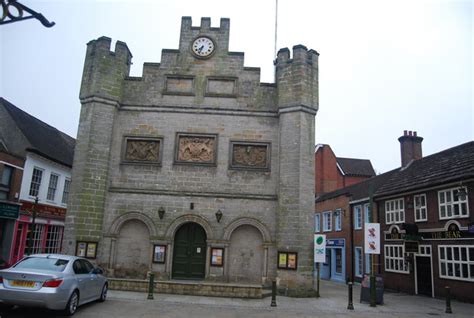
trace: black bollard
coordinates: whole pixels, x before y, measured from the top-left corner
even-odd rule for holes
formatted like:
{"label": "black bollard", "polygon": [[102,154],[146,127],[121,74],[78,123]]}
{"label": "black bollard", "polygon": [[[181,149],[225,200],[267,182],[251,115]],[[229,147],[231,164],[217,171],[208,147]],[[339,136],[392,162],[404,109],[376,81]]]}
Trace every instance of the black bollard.
{"label": "black bollard", "polygon": [[451,306],[451,302],[450,287],[446,286],[445,288],[446,292],[446,308],[445,313],[450,313],[451,315],[452,311]]}
{"label": "black bollard", "polygon": [[271,307],[275,307],[277,306],[276,301],[276,281],[273,281],[272,284],[272,294]]}
{"label": "black bollard", "polygon": [[154,287],[154,273],[152,272],[150,272],[149,277],[148,295],[147,299],[150,300],[154,299],[153,293]]}
{"label": "black bollard", "polygon": [[347,309],[350,310],[354,310],[353,301],[353,284],[354,283],[350,282],[348,284],[348,295],[349,299],[348,300],[348,304]]}

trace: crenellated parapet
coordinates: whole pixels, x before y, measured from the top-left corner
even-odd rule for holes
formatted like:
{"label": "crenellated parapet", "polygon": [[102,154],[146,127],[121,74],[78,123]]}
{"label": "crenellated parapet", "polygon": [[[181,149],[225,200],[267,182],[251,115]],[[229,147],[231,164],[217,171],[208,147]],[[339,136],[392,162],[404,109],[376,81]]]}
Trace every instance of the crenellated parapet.
{"label": "crenellated parapet", "polygon": [[81,86],[80,95],[81,99],[94,96],[109,99],[120,102],[123,90],[123,81],[129,74],[132,55],[125,42],[117,41],[115,46],[115,50],[111,52],[111,39],[107,37],[101,37],[96,40],[92,40],[87,44],[87,48]]}
{"label": "crenellated parapet", "polygon": [[275,63],[276,71],[276,82],[278,93],[278,107],[281,109],[294,107],[296,106],[311,109],[316,112],[318,108],[318,58],[319,54],[314,50],[308,50],[304,45],[297,45],[293,47],[292,58],[290,58],[290,50],[286,48],[279,50]]}

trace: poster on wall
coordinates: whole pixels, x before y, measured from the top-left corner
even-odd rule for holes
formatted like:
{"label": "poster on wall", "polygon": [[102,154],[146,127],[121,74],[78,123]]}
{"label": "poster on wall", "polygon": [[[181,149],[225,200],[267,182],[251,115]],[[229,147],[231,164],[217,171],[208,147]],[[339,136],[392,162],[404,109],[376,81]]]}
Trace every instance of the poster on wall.
{"label": "poster on wall", "polygon": [[85,257],[86,255],[86,249],[87,243],[85,242],[79,242],[78,241],[77,246],[76,256]]}
{"label": "poster on wall", "polygon": [[325,262],[326,254],[325,256],[326,248],[326,235],[320,234],[314,234],[314,262],[317,263],[323,263]]}
{"label": "poster on wall", "polygon": [[365,254],[380,254],[380,224],[378,223],[366,223],[365,226],[364,230],[365,250]]}
{"label": "poster on wall", "polygon": [[290,269],[297,269],[297,254],[295,253],[288,253],[288,263],[287,268]]}
{"label": "poster on wall", "polygon": [[87,258],[96,258],[97,245],[98,244],[94,242],[90,242],[87,244],[86,257]]}
{"label": "poster on wall", "polygon": [[279,253],[278,262],[278,268],[286,268],[287,264],[287,253]]}
{"label": "poster on wall", "polygon": [[154,245],[154,249],[153,260],[154,263],[165,263],[166,249],[166,245]]}
{"label": "poster on wall", "polygon": [[218,267],[223,266],[223,248],[211,248],[211,266],[216,266]]}

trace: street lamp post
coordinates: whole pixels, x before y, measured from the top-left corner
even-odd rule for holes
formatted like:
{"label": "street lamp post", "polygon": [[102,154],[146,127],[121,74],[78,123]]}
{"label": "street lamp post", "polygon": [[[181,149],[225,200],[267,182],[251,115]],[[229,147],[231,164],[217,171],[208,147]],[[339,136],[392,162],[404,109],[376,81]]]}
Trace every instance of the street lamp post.
{"label": "street lamp post", "polygon": [[33,250],[33,244],[34,236],[35,224],[37,213],[38,197],[36,197],[33,205],[32,214],[31,230],[29,231],[28,240],[28,251],[27,255],[31,255]]}

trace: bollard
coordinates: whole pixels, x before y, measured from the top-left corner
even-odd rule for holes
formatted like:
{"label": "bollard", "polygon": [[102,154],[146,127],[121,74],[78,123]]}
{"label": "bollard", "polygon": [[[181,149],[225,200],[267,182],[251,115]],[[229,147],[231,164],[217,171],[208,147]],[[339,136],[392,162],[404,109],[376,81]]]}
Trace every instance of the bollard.
{"label": "bollard", "polygon": [[277,306],[276,301],[276,281],[273,281],[272,284],[272,292],[271,307],[275,307]]}
{"label": "bollard", "polygon": [[152,272],[150,272],[149,277],[148,295],[147,299],[150,300],[154,299],[153,295],[154,285],[154,273]]}
{"label": "bollard", "polygon": [[451,315],[452,311],[451,306],[451,302],[450,287],[446,286],[445,288],[446,292],[446,308],[445,313],[450,313]]}
{"label": "bollard", "polygon": [[354,310],[353,301],[353,282],[349,282],[348,285],[348,295],[349,299],[348,300],[348,304],[347,309],[350,310]]}

